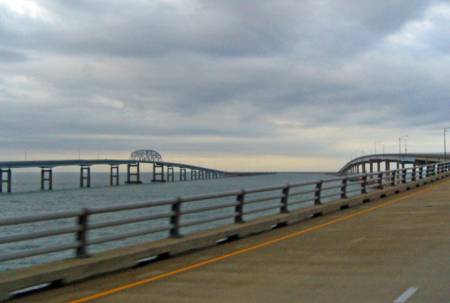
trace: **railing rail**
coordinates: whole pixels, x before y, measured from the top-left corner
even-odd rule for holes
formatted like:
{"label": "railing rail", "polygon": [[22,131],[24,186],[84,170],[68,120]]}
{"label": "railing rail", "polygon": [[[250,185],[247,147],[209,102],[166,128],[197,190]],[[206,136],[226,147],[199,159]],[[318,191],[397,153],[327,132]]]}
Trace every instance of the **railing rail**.
{"label": "railing rail", "polygon": [[[9,234],[0,238],[0,245],[70,234],[74,234],[75,242],[63,243],[56,245],[24,250],[0,255],[1,262],[74,249],[75,257],[82,258],[89,256],[89,246],[118,241],[135,237],[168,231],[168,237],[182,237],[181,229],[186,227],[203,225],[208,223],[231,219],[236,225],[246,221],[246,216],[276,210],[280,213],[289,212],[295,205],[320,205],[327,202],[340,199],[346,199],[358,194],[362,194],[381,189],[423,179],[429,176],[442,174],[450,171],[450,162],[399,169],[395,170],[354,175],[325,180],[320,180],[251,189],[175,198],[127,205],[96,208],[3,219],[0,219],[0,227],[17,226],[24,224],[49,222],[54,220],[71,219],[75,221],[74,226],[69,226],[56,229],[54,227],[47,230],[28,233]],[[158,226],[148,225],[144,228],[90,239],[91,233],[95,230],[145,222],[156,222],[164,219],[165,223]],[[95,216],[126,211],[152,210],[158,207],[169,207],[165,211],[145,215],[141,214],[130,218],[113,219],[93,224],[90,220]],[[197,206],[199,201],[232,198],[228,201],[208,206]],[[219,210],[230,210],[222,213],[210,213]],[[199,214],[202,216],[188,217]],[[205,217],[209,212],[210,216]]]}

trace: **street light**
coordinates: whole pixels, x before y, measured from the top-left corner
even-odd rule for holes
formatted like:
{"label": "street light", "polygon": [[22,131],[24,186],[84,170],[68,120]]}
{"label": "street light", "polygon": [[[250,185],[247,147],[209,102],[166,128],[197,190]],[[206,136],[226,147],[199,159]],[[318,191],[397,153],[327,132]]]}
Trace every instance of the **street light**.
{"label": "street light", "polygon": [[448,159],[447,158],[446,142],[446,133],[447,129],[450,129],[450,127],[446,127],[448,128],[444,128],[444,160]]}
{"label": "street light", "polygon": [[403,135],[405,136],[401,136],[398,138],[399,142],[399,154],[401,154],[401,145],[402,139],[405,139],[405,155],[407,152],[407,143],[406,139],[408,138],[408,135]]}

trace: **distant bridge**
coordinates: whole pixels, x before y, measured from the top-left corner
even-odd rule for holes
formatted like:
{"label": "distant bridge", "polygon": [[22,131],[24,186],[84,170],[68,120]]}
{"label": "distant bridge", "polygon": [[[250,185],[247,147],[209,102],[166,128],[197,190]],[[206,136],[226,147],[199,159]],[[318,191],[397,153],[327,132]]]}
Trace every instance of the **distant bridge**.
{"label": "distant bridge", "polygon": [[391,154],[375,154],[362,156],[354,159],[347,163],[339,170],[339,174],[360,173],[379,171],[391,170],[393,165],[396,169],[404,168],[406,164],[421,165],[437,163],[445,160],[445,155],[442,153],[412,153],[404,154],[395,153]]}
{"label": "distant bridge", "polygon": [[110,185],[115,186],[119,185],[119,165],[126,165],[126,184],[141,184],[141,164],[149,164],[153,165],[153,169],[152,182],[175,182],[175,171],[178,170],[178,177],[179,181],[211,179],[232,176],[239,176],[239,173],[232,173],[210,168],[182,163],[163,161],[160,154],[151,150],[142,150],[133,152],[130,159],[106,159],[88,160],[84,159],[72,160],[51,160],[29,161],[8,161],[0,162],[0,192],[12,192],[12,168],[41,168],[41,190],[53,190],[53,168],[64,166],[80,166],[80,187],[91,187],[91,166],[98,165],[110,165]]}

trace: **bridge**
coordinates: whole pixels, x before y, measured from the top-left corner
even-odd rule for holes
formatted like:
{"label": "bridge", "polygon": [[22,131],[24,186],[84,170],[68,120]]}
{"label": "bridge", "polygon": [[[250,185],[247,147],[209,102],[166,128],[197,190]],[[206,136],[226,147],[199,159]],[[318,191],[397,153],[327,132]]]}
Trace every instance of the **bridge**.
{"label": "bridge", "polygon": [[409,164],[416,165],[432,164],[445,161],[446,156],[442,153],[394,153],[390,154],[376,154],[366,155],[353,159],[342,167],[339,171],[340,174],[352,174],[378,171],[391,170],[391,167],[402,168]]}
{"label": "bridge", "polygon": [[117,186],[120,184],[119,177],[119,168],[122,164],[126,166],[126,184],[141,184],[141,164],[151,164],[153,167],[152,182],[174,182],[177,170],[179,181],[196,180],[213,179],[232,176],[239,176],[241,173],[233,173],[215,169],[182,163],[163,161],[161,156],[158,152],[151,150],[139,150],[132,153],[129,159],[97,159],[93,160],[85,159],[22,161],[6,161],[0,162],[0,192],[12,192],[12,169],[25,168],[41,168],[40,186],[41,190],[53,190],[53,170],[55,167],[70,166],[80,166],[80,180],[79,185],[81,188],[86,187],[91,187],[91,167],[97,165],[106,165],[110,166],[110,186]]}
{"label": "bridge", "polygon": [[[55,261],[22,269],[0,272],[0,299],[10,299],[14,302],[175,302],[393,302],[449,302],[450,265],[448,261],[450,248],[450,201],[450,161],[388,171],[347,176],[331,179],[155,201],[145,203],[4,219],[0,220],[0,228],[12,227],[0,239],[0,244],[10,244],[10,252],[0,254],[0,263],[68,250],[74,250],[74,259]],[[140,241],[135,245],[94,253],[90,249],[97,245],[150,234],[167,231],[168,238],[155,241]],[[77,240],[52,246],[39,241],[30,246],[28,241],[55,237],[62,234],[72,235]],[[136,223],[145,221],[145,228],[137,231],[120,232],[116,227]],[[49,230],[21,233],[20,225],[39,223]],[[51,222],[63,219],[74,219],[75,225],[55,228]],[[114,228],[104,235],[92,235],[96,229]],[[109,214],[109,219],[98,221],[96,216]],[[54,286],[45,291],[36,292],[37,287]],[[192,226],[204,227],[190,232],[185,229]],[[139,210],[139,214],[125,215],[129,210]],[[31,289],[35,291],[27,296],[20,295]],[[163,220],[166,224],[151,224],[157,220]],[[118,218],[111,218],[112,214],[118,214]]]}

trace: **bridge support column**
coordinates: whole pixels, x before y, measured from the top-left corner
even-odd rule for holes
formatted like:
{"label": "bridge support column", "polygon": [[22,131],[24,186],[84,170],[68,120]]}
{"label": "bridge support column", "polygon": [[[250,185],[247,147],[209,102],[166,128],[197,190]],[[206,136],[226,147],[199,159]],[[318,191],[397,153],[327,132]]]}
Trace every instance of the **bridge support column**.
{"label": "bridge support column", "polygon": [[179,176],[179,180],[181,181],[185,181],[187,180],[186,169],[187,168],[181,167],[180,169]]}
{"label": "bridge support column", "polygon": [[379,160],[377,163],[377,172],[381,172],[381,163]]}
{"label": "bridge support column", "polygon": [[365,174],[366,172],[366,163],[363,163],[362,166],[362,173]]}
{"label": "bridge support column", "polygon": [[164,168],[164,164],[158,163],[154,163],[153,166],[153,177],[152,182],[165,182],[165,175]]}
{"label": "bridge support column", "polygon": [[390,161],[386,160],[388,161],[385,161],[385,167],[386,169],[384,170],[389,171],[390,171]]}
{"label": "bridge support column", "polygon": [[119,166],[117,165],[111,165],[110,170],[110,186],[118,186],[119,184]]}
{"label": "bridge support column", "polygon": [[373,173],[374,172],[373,168],[374,170],[374,166],[372,160],[369,165],[370,169],[370,173]]}
{"label": "bridge support column", "polygon": [[10,193],[12,190],[12,176],[11,169],[9,168],[7,169],[0,169],[0,192],[4,192],[5,191],[4,186],[5,183],[6,185],[6,192]]}
{"label": "bridge support column", "polygon": [[174,182],[174,168],[169,166],[167,168],[167,181],[170,182]]}
{"label": "bridge support column", "polygon": [[[129,184],[142,184],[141,180],[140,179],[140,164],[138,163],[134,164],[127,164],[127,179],[126,183]],[[133,173],[132,170],[134,167],[135,171]],[[133,181],[132,178],[132,177],[135,177]]]}
{"label": "bridge support column", "polygon": [[45,184],[47,181],[47,186],[48,190],[52,190],[53,186],[53,178],[52,169],[50,168],[41,168],[41,189],[42,191],[45,190]]}
{"label": "bridge support column", "polygon": [[90,166],[80,166],[80,188],[87,187],[91,187],[91,175]]}

